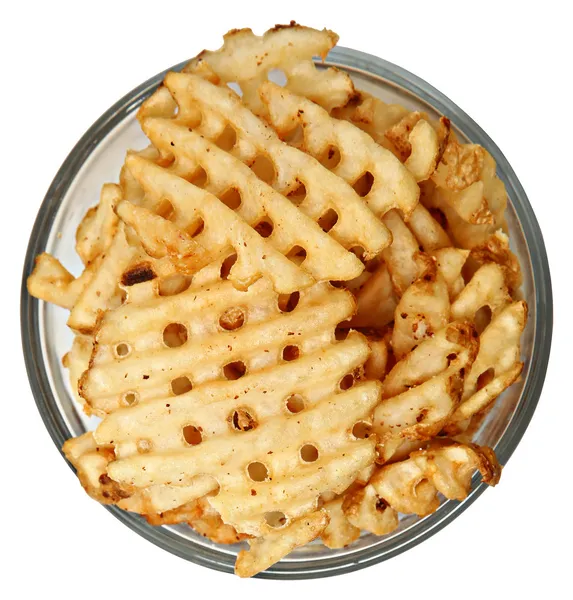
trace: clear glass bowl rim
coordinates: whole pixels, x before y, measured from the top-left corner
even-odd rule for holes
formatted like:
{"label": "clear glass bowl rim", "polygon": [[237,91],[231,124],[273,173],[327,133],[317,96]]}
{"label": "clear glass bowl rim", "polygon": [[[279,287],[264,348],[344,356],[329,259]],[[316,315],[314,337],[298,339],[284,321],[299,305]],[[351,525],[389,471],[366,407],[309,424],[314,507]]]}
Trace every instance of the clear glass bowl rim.
{"label": "clear glass bowl rim", "polygon": [[[455,126],[460,125],[472,141],[485,147],[492,155],[505,184],[513,189],[512,202],[527,242],[531,260],[537,309],[533,351],[529,376],[511,423],[495,447],[500,462],[505,465],[519,443],[535,411],[545,378],[550,352],[553,321],[552,289],[548,260],[540,228],[524,190],[507,160],[495,143],[470,117],[448,98],[425,81],[404,69],[380,58],[350,48],[336,47],[328,55],[325,65],[340,66],[349,71],[382,78],[387,83],[410,92],[442,114],[447,115]],[[26,287],[26,280],[33,268],[35,257],[45,249],[54,218],[72,180],[92,151],[108,133],[143,102],[161,82],[168,71],[179,70],[185,65],[185,61],[154,76],[124,96],[98,119],[82,137],[62,164],[45,196],[32,230],[24,264],[21,294],[21,321],[22,343],[27,372],[33,394],[42,419],[59,451],[70,434],[56,407],[41,351],[39,328],[39,301],[29,296]],[[418,544],[444,527],[472,504],[487,487],[476,475],[472,481],[472,490],[463,502],[446,501],[436,513],[419,521],[390,543],[358,551],[349,556],[334,557],[317,561],[294,561],[284,560],[256,577],[274,579],[307,579],[343,574],[386,560]],[[234,557],[203,546],[190,547],[188,543],[165,529],[150,526],[142,518],[114,507],[105,506],[112,514],[131,529],[158,546],[178,556],[197,564],[232,574]]]}

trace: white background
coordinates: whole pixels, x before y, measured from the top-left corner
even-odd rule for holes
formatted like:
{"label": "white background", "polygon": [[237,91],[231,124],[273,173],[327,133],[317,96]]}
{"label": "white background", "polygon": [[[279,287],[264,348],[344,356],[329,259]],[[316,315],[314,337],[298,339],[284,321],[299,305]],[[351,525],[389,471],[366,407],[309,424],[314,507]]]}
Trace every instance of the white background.
{"label": "white background", "polygon": [[[1,172],[2,349],[2,406],[1,547],[4,551],[0,589],[1,598],[170,598],[231,596],[235,598],[352,597],[520,597],[571,598],[571,442],[570,310],[573,201],[571,190],[572,159],[571,62],[573,51],[567,2],[361,2],[231,2],[103,2],[16,2],[2,8],[1,63]],[[22,263],[33,220],[50,181],[68,152],[90,124],[116,100],[145,79],[205,48],[218,48],[222,34],[230,28],[250,26],[256,33],[291,19],[316,27],[328,27],[340,33],[340,44],[375,54],[410,70],[437,87],[473,117],[496,141],[519,176],[540,221],[551,264],[555,299],[554,345],[545,388],[533,421],[495,489],[487,491],[469,510],[430,540],[388,562],[337,578],[289,583],[239,579],[190,564],[159,549],[131,532],[87,496],[53,445],[36,410],[24,370],[19,339],[19,292]]]}

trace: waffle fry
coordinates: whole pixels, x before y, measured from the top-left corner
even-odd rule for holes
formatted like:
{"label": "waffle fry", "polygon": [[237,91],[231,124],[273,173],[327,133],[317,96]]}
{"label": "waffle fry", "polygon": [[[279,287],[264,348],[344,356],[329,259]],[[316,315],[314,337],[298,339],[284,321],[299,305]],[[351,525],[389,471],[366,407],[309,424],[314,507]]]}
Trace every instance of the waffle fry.
{"label": "waffle fry", "polygon": [[76,234],[76,251],[85,265],[89,264],[105,251],[111,244],[117,228],[118,220],[114,210],[121,198],[121,190],[117,185],[105,184],[102,188],[99,204],[89,210],[78,227]]}
{"label": "waffle fry", "polygon": [[471,260],[478,266],[490,263],[494,263],[502,266],[504,270],[505,280],[510,294],[514,292],[522,285],[522,275],[520,266],[516,257],[511,251],[509,247],[509,239],[507,235],[500,230],[494,233],[484,242],[474,247],[470,254]]}
{"label": "waffle fry", "polygon": [[55,257],[47,253],[43,253],[36,257],[34,269],[27,282],[28,292],[33,296],[43,300],[68,309],[73,307],[93,276],[93,269],[87,269],[77,278],[67,271]]}
{"label": "waffle fry", "polygon": [[345,497],[341,496],[324,504],[323,509],[328,515],[329,519],[329,523],[320,535],[322,541],[326,547],[333,549],[344,548],[359,538],[360,534],[360,529],[351,524],[341,508]]}
{"label": "waffle fry", "polygon": [[403,443],[413,440],[418,441],[428,440],[437,435],[448,422],[461,400],[463,382],[460,361],[454,361],[450,368],[423,383],[396,396],[383,400],[374,412],[373,431],[379,440],[378,449],[380,463],[387,462],[398,450]]}
{"label": "waffle fry", "polygon": [[206,224],[203,231],[196,239],[204,247],[220,254],[233,249],[237,256],[237,261],[229,273],[229,279],[243,290],[263,275],[267,275],[280,293],[289,293],[308,286],[313,282],[312,278],[295,264],[272,247],[230,209],[220,202],[212,195],[154,164],[134,155],[127,157],[126,163],[131,172],[145,190],[148,196],[154,197],[157,204],[166,198],[179,211],[187,217],[192,214],[196,222],[199,218]]}
{"label": "waffle fry", "polygon": [[[437,182],[424,182],[420,201],[431,210],[438,211],[442,214],[448,232],[459,247],[470,249],[486,242],[489,237],[505,225],[504,215],[507,203],[507,196],[503,182],[496,176],[496,164],[491,155],[482,149],[478,151],[474,149],[469,155],[475,157],[470,160],[470,170],[462,175],[451,175],[455,182],[450,184],[454,189],[439,186],[447,186],[446,177],[436,177]],[[464,182],[472,182],[466,188],[458,189]]]}
{"label": "waffle fry", "polygon": [[374,142],[371,138],[350,123],[332,118],[325,110],[313,102],[303,97],[295,95],[271,82],[265,82],[260,89],[261,97],[267,106],[269,121],[282,139],[288,138],[298,126],[302,134],[294,140],[295,145],[316,158],[327,161],[329,154],[338,150],[341,158],[331,171],[352,185],[367,174],[371,179],[371,187],[363,197],[375,215],[382,216],[392,209],[399,209],[406,218],[411,214],[418,202],[419,190],[414,179],[403,165],[388,151]]}
{"label": "waffle fry", "polygon": [[204,188],[224,201],[229,202],[230,192],[234,192],[238,205],[235,209],[238,215],[256,229],[266,227],[265,233],[270,244],[280,252],[286,255],[295,247],[301,248],[306,254],[302,267],[318,281],[335,279],[344,281],[357,277],[363,270],[363,265],[353,253],[347,251],[293,204],[254,174],[248,167],[201,136],[167,120],[150,120],[143,122],[143,129],[155,146],[163,152],[171,151],[176,158],[176,164],[171,168],[181,176],[189,178],[197,168],[204,168],[208,181]]}
{"label": "waffle fry", "polygon": [[480,336],[480,349],[475,361],[464,382],[463,400],[450,419],[445,431],[449,433],[457,433],[462,422],[486,410],[496,398],[518,378],[523,368],[523,364],[520,360],[521,351],[519,342],[527,320],[527,306],[522,300],[509,305],[496,316],[486,328]]}
{"label": "waffle fry", "polygon": [[395,311],[398,301],[387,265],[383,263],[362,286],[356,293],[357,311],[349,324],[354,327],[366,327],[381,328],[389,324],[394,318]]}
{"label": "waffle fry", "polygon": [[[437,265],[434,259],[427,257],[426,268],[421,276],[407,288],[395,309],[395,322],[392,337],[392,345],[395,356],[399,359],[422,341],[444,327],[450,319],[450,305],[448,288],[444,280],[438,272]],[[463,315],[457,314],[452,309],[451,314],[457,320],[464,319]]]}
{"label": "waffle fry", "polygon": [[383,216],[383,221],[393,235],[393,241],[391,246],[385,249],[382,254],[392,280],[393,286],[397,297],[401,297],[407,288],[418,278],[421,269],[425,268],[425,263],[418,260],[419,250],[419,246],[414,236],[405,224],[397,211],[393,210]]}
{"label": "waffle fry", "polygon": [[154,258],[163,258],[168,256],[175,265],[178,272],[191,275],[217,258],[217,254],[208,251],[188,234],[169,221],[142,207],[137,206],[127,201],[122,201],[117,207],[117,214],[124,223],[132,228],[137,234],[147,254]]}
{"label": "waffle fry", "polygon": [[[314,64],[313,54],[324,58],[339,38],[329,30],[318,31],[291,23],[257,36],[249,29],[229,31],[220,50],[202,52],[179,73],[168,73],[161,87],[142,104],[137,117],[152,145],[127,154],[118,185],[104,184],[98,205],[87,212],[76,232],[76,250],[85,268],[76,278],[52,255],[40,254],[27,284],[31,294],[70,310],[68,322],[76,337],[64,359],[73,392],[86,413],[102,418],[95,430],[67,441],[63,449],[87,493],[97,501],[142,515],[153,526],[187,524],[216,543],[229,544],[246,539],[251,549],[237,553],[236,574],[251,577],[317,537],[332,550],[354,544],[362,530],[383,536],[399,527],[401,513],[425,516],[439,508],[439,493],[449,499],[465,499],[476,468],[488,484],[497,484],[501,470],[492,450],[469,443],[493,403],[522,372],[520,339],[527,322],[527,304],[518,299],[522,276],[505,231],[506,194],[491,156],[479,146],[459,143],[446,117],[437,120],[357,91],[348,73]],[[286,79],[285,88],[270,82],[278,69]]]}
{"label": "waffle fry", "polygon": [[237,557],[235,573],[241,577],[249,577],[267,568],[287,555],[297,547],[303,546],[319,536],[328,524],[329,518],[327,512],[322,510],[313,513],[306,517],[299,519],[277,531],[270,531],[263,536],[249,541],[250,547],[249,551],[240,551]]}
{"label": "waffle fry", "polygon": [[324,60],[328,52],[338,42],[338,36],[333,32],[325,29],[321,31],[301,26],[292,22],[287,26],[278,26],[265,32],[262,36],[257,36],[249,29],[234,30],[225,35],[223,47],[216,51],[203,51],[185,67],[183,71],[200,74],[205,77],[213,77],[226,83],[235,82],[240,86],[244,103],[254,112],[264,114],[265,110],[258,94],[258,88],[267,78],[272,69],[280,69],[286,77],[286,85],[293,90],[302,90],[314,101],[331,109],[338,106],[344,106],[355,93],[352,81],[346,74],[333,68],[319,72],[312,61],[313,55],[318,55]]}
{"label": "waffle fry", "polygon": [[423,252],[430,252],[438,250],[442,248],[451,247],[452,243],[448,235],[438,222],[434,219],[430,213],[422,204],[418,204],[412,213],[408,221],[408,226],[416,238]]}
{"label": "waffle fry", "polygon": [[198,533],[216,543],[223,544],[233,544],[249,537],[244,534],[238,533],[234,528],[229,525],[224,524],[220,516],[209,504],[207,497],[204,497],[177,508],[163,513],[155,514],[145,515],[146,520],[152,525],[157,526],[184,523],[190,526]]}
{"label": "waffle fry", "polygon": [[274,132],[244,106],[239,97],[227,88],[223,88],[192,74],[170,73],[166,76],[164,83],[170,94],[164,106],[160,106],[160,98],[155,98],[153,106],[143,104],[138,116],[142,124],[148,116],[172,117],[174,98],[178,107],[175,121],[193,129],[210,140],[218,139],[228,125],[234,129],[237,140],[230,153],[248,164],[280,193],[291,196],[304,190],[304,198],[295,199],[300,209],[312,219],[317,221],[330,210],[335,211],[339,219],[328,233],[347,249],[358,246],[364,249],[364,259],[372,258],[391,243],[391,236],[382,223],[375,217],[366,204],[350,186],[310,156],[282,142]]}
{"label": "waffle fry", "polygon": [[464,279],[462,275],[462,270],[469,256],[469,251],[451,247],[446,248],[441,248],[430,254],[436,259],[437,271],[444,281],[448,289],[450,300],[454,300],[461,292],[465,285]]}
{"label": "waffle fry", "polygon": [[450,138],[450,121],[442,116],[434,125],[424,113],[407,111],[403,106],[388,104],[361,91],[346,106],[332,110],[335,117],[351,121],[370,135],[376,142],[392,151],[404,164],[416,181],[421,182],[429,179],[439,165]]}
{"label": "waffle fry", "polygon": [[449,324],[433,336],[423,341],[407,355],[397,362],[384,380],[383,385],[382,398],[389,398],[405,392],[411,388],[418,386],[444,371],[455,361],[460,368],[469,366],[473,363],[478,352],[479,344],[476,330],[470,322],[454,323]]}
{"label": "waffle fry", "polygon": [[382,467],[371,479],[366,487],[345,498],[343,509],[349,521],[355,526],[380,535],[389,533],[398,527],[398,513],[412,513],[422,516],[429,515],[437,509],[440,503],[437,494],[441,493],[448,499],[463,500],[470,491],[472,474],[476,469],[480,472],[485,483],[492,486],[498,483],[502,471],[491,448],[453,443],[443,443],[434,448],[412,453],[409,459]]}
{"label": "waffle fry", "polygon": [[[88,368],[91,355],[93,351],[93,337],[79,334],[74,337],[72,347],[68,353],[66,353],[62,359],[63,366],[68,369],[70,385],[75,398],[80,404],[84,404],[83,399],[79,396],[78,384],[81,377]],[[90,412],[85,408],[83,409],[87,412]]]}
{"label": "waffle fry", "polygon": [[[229,281],[201,288],[192,287],[180,294],[167,298],[157,296],[157,292],[150,286],[147,301],[126,305],[105,315],[96,336],[96,345],[89,370],[81,382],[79,391],[94,411],[106,412],[128,403],[126,395],[135,394],[140,402],[151,397],[166,397],[172,394],[173,380],[187,376],[196,385],[225,375],[224,365],[243,362],[245,369],[259,369],[280,359],[285,348],[293,346],[292,352],[305,353],[330,341],[334,327],[352,314],[354,303],[348,292],[328,290],[328,284],[318,284],[306,292],[301,292],[298,304],[292,312],[284,313],[279,308],[279,297],[264,278],[244,292],[236,290]],[[244,314],[240,326],[221,324],[221,318],[237,307]],[[172,325],[174,330],[185,331],[186,343],[165,341],[164,333]],[[324,311],[315,309],[325,304]]]}
{"label": "waffle fry", "polygon": [[453,318],[457,320],[468,319],[472,320],[479,309],[485,306],[489,308],[493,316],[497,315],[499,311],[509,304],[511,300],[505,280],[504,269],[495,263],[489,263],[479,268],[472,278],[451,305],[451,313]]}

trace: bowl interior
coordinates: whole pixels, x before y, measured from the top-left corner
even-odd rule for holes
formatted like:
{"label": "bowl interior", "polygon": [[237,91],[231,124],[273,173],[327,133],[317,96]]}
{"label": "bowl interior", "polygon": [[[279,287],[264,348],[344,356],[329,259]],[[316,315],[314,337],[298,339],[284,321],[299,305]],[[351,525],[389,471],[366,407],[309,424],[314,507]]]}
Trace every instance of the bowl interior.
{"label": "bowl interior", "polygon": [[[477,432],[475,442],[496,448],[502,464],[508,459],[529,421],[540,391],[549,349],[547,334],[541,336],[538,324],[540,319],[548,325],[550,339],[551,302],[548,272],[543,272],[544,247],[533,214],[521,187],[503,156],[483,131],[452,103],[425,83],[399,68],[372,57],[342,48],[332,51],[326,64],[335,64],[351,73],[357,87],[379,97],[386,102],[395,102],[415,110],[424,110],[433,116],[448,115],[460,139],[480,143],[490,151],[498,163],[498,174],[506,185],[510,201],[507,217],[512,247],[522,266],[524,278],[522,293],[530,308],[530,318],[522,340],[524,367],[522,378],[499,399]],[[25,275],[29,273],[34,255],[44,250],[53,254],[76,276],[83,266],[74,251],[76,228],[87,209],[98,202],[100,189],[103,183],[117,181],[126,150],[142,148],[148,144],[135,118],[136,107],[160,80],[160,74],[123,99],[87,133],[74,151],[82,156],[82,160],[73,162],[73,153],[64,165],[46,199],[31,239]],[[67,311],[29,298],[24,294],[22,311],[24,344],[32,386],[40,409],[56,443],[60,448],[65,438],[79,435],[97,425],[98,419],[86,417],[74,400],[61,358],[71,347],[72,335],[66,326]],[[317,542],[300,549],[264,573],[262,577],[314,577],[340,573],[388,558],[429,536],[456,516],[484,489],[474,477],[472,492],[464,503],[443,502],[436,514],[422,519],[410,515],[401,519],[399,529],[383,539],[367,533],[346,549],[330,550]],[[184,525],[153,528],[136,515],[110,508],[112,513],[151,541],[185,558],[223,571],[232,572],[235,557],[241,545],[227,546],[215,545]]]}

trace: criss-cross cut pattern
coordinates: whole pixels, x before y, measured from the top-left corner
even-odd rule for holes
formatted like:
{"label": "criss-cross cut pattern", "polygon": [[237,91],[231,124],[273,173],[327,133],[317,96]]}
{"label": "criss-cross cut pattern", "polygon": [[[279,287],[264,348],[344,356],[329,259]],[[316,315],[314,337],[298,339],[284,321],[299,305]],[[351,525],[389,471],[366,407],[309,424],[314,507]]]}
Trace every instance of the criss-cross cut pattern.
{"label": "criss-cross cut pattern", "polygon": [[[364,201],[349,184],[331,172],[312,157],[282,142],[276,133],[252,113],[230,89],[216,85],[198,76],[185,73],[168,73],[163,84],[169,93],[155,98],[152,105],[143,105],[138,116],[145,129],[145,119],[149,116],[173,117],[176,122],[191,128],[210,140],[216,140],[222,136],[228,126],[233,128],[236,140],[229,153],[246,163],[279,192],[292,198],[297,204],[299,209],[316,222],[330,210],[336,212],[338,219],[328,233],[347,249],[358,247],[363,248],[366,259],[374,257],[392,241],[387,229],[375,216]],[[177,113],[173,115],[176,105]]]}
{"label": "criss-cross cut pattern", "polygon": [[325,29],[321,31],[301,26],[291,21],[290,25],[276,27],[267,31],[261,36],[257,36],[249,29],[234,30],[224,35],[224,44],[219,50],[202,52],[184,67],[183,71],[199,74],[206,78],[239,85],[244,103],[257,114],[264,113],[265,108],[260,99],[258,92],[259,85],[267,79],[271,70],[279,69],[286,78],[286,85],[294,91],[302,91],[314,101],[331,109],[345,105],[355,94],[353,83],[348,75],[334,68],[318,71],[312,60],[312,56],[319,56],[324,59],[328,52],[338,42],[338,36],[333,32]]}
{"label": "criss-cross cut pattern", "polygon": [[274,291],[266,279],[261,279],[244,291],[236,290],[230,282],[221,282],[199,287],[191,286],[184,292],[166,298],[159,296],[153,283],[148,284],[146,301],[140,289],[137,302],[129,302],[115,311],[106,313],[97,332],[89,370],[81,380],[80,393],[93,411],[108,412],[118,406],[154,398],[172,395],[172,387],[178,378],[187,377],[195,385],[212,380],[239,376],[308,352],[331,342],[337,324],[351,316],[354,304],[349,292],[333,289],[327,284],[318,284],[297,294],[299,304],[289,312],[281,311],[282,297]]}
{"label": "criss-cross cut pattern", "polygon": [[207,179],[203,187],[234,209],[237,214],[264,236],[272,247],[287,256],[294,247],[305,253],[299,265],[318,281],[334,279],[344,281],[358,276],[364,267],[354,254],[346,250],[332,237],[328,235],[310,218],[285,197],[259,178],[243,163],[197,133],[168,120],[149,119],[143,122],[144,130],[156,148],[165,153],[171,152],[176,159],[169,169],[183,178],[192,179],[198,169],[204,169]]}
{"label": "criss-cross cut pattern", "polygon": [[490,155],[479,146],[459,142],[447,118],[434,119],[357,91],[347,73],[315,63],[315,54],[324,59],[339,37],[329,30],[318,31],[291,23],[257,36],[249,29],[229,31],[220,50],[202,52],[178,73],[168,73],[162,85],[142,104],[137,117],[151,144],[143,150],[129,151],[117,185],[104,184],[98,206],[88,210],[77,230],[76,250],[85,268],[76,278],[52,255],[41,254],[27,284],[32,294],[70,310],[69,324],[76,336],[63,361],[70,373],[71,388],[87,414],[102,418],[95,430],[67,441],[62,448],[90,497],[140,514],[152,525],[187,523],[217,544],[246,540],[251,548],[237,553],[236,573],[251,577],[318,536],[328,548],[342,548],[354,542],[363,530],[382,536],[398,528],[401,514],[427,515],[439,508],[440,498],[465,499],[476,468],[488,484],[496,485],[501,469],[491,449],[466,443],[498,396],[522,373],[520,339],[527,321],[527,305],[515,297],[522,275],[503,228],[506,196]]}

